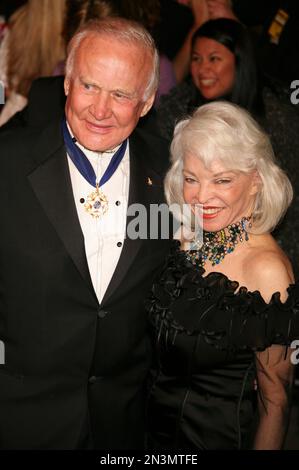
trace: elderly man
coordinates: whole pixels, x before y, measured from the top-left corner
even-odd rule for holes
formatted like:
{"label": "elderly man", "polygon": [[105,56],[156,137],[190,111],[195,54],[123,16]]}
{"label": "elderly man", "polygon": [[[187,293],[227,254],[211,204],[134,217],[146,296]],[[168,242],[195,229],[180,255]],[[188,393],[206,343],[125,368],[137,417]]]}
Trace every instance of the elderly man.
{"label": "elderly man", "polygon": [[144,302],[155,275],[169,247],[169,240],[126,237],[129,220],[127,209],[137,202],[146,208],[164,201],[162,183],[167,164],[167,146],[164,141],[135,130],[138,120],[152,107],[158,80],[158,58],[152,39],[142,27],[132,22],[115,18],[89,23],[75,35],[70,44],[66,70],[65,89],[67,97],[64,119],[53,122],[43,129],[30,127],[3,132],[0,141],[1,163],[0,189],[1,195],[0,339],[5,348],[5,363],[0,366],[0,447],[4,449],[115,449],[142,448],[144,444],[145,404],[145,384],[151,356]]}

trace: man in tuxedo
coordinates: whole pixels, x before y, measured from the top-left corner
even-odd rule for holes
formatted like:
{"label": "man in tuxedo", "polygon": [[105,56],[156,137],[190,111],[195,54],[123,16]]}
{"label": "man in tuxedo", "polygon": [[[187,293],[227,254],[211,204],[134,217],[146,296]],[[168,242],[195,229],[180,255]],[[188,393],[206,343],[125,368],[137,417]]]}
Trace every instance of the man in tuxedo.
{"label": "man in tuxedo", "polygon": [[66,67],[65,90],[67,96],[64,120],[59,118],[44,127],[25,126],[2,132],[0,140],[1,165],[0,180],[1,207],[0,280],[0,339],[5,348],[5,363],[0,366],[0,449],[126,449],[142,448],[144,443],[146,380],[151,358],[151,345],[147,330],[147,315],[143,306],[154,278],[169,248],[169,240],[132,238],[125,235],[130,221],[128,209],[137,202],[148,210],[150,205],[163,203],[163,177],[168,165],[168,148],[165,142],[135,128],[140,117],[148,112],[153,103],[158,80],[157,52],[150,36],[140,25],[114,17],[89,23],[71,40]]}

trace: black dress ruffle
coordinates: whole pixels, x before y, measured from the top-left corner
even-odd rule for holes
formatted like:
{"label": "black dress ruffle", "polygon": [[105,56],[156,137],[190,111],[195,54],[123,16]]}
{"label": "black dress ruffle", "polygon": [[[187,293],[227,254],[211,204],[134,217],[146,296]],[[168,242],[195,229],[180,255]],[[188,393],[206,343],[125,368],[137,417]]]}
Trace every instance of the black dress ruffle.
{"label": "black dress ruffle", "polygon": [[154,342],[157,348],[157,365],[154,371],[149,406],[150,446],[169,448],[230,449],[248,447],[252,430],[256,396],[254,351],[261,351],[274,344],[289,346],[292,340],[299,337],[299,287],[296,283],[288,288],[289,295],[285,303],[280,302],[280,293],[273,294],[270,302],[266,303],[258,291],[250,292],[243,286],[238,290],[239,285],[221,273],[213,272],[204,277],[204,269],[193,264],[175,242],[162,274],[152,289],[152,294],[147,303]]}

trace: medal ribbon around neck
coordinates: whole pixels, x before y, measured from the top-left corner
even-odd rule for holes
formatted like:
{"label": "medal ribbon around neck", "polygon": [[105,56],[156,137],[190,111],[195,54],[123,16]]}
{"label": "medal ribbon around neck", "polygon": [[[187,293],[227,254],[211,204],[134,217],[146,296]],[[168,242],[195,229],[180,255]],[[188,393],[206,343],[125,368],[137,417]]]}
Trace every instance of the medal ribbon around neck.
{"label": "medal ribbon around neck", "polygon": [[62,121],[62,131],[67,152],[76,167],[80,173],[89,183],[91,185],[97,189],[87,197],[87,201],[84,206],[87,212],[91,214],[92,217],[97,218],[106,213],[108,209],[108,202],[107,198],[100,188],[102,186],[110,179],[117,169],[123,158],[127,147],[127,139],[123,142],[118,150],[114,154],[106,170],[98,183],[97,182],[96,174],[90,162],[84,153],[76,144],[74,138],[72,138],[66,123],[65,117]]}

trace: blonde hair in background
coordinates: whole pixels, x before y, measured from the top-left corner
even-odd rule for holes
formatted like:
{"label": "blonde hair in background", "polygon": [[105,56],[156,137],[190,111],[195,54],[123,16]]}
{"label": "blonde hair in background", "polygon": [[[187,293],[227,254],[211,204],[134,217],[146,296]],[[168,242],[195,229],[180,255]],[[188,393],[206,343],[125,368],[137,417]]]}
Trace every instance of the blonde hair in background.
{"label": "blonde hair in background", "polygon": [[172,165],[166,176],[165,183],[165,191],[168,204],[183,204],[183,158],[188,152],[197,157],[209,168],[213,160],[218,160],[228,170],[247,173],[257,172],[261,181],[260,189],[256,197],[253,212],[253,223],[250,232],[260,234],[272,231],[284,215],[292,200],[293,192],[291,184],[287,176],[276,162],[271,143],[267,135],[247,111],[234,104],[222,101],[217,101],[198,107],[192,116],[178,123],[175,128],[173,141],[171,145]]}
{"label": "blonde hair in background", "polygon": [[37,77],[51,75],[57,63],[65,58],[65,48],[62,33],[65,15],[65,0],[28,0],[28,2],[17,10],[12,16],[10,22],[10,31],[8,47],[8,65],[7,69],[8,89],[27,97],[32,81]]}

